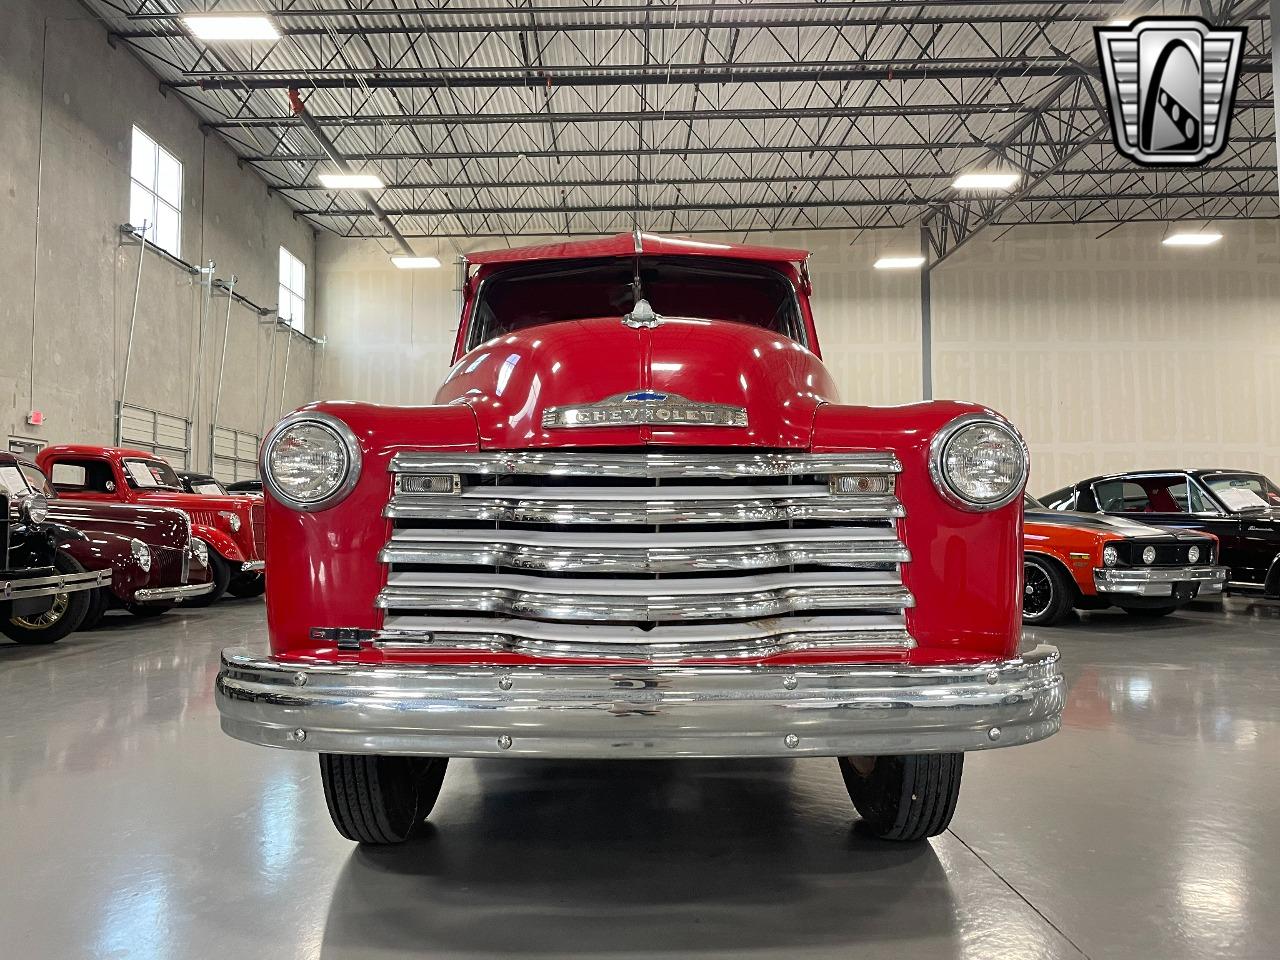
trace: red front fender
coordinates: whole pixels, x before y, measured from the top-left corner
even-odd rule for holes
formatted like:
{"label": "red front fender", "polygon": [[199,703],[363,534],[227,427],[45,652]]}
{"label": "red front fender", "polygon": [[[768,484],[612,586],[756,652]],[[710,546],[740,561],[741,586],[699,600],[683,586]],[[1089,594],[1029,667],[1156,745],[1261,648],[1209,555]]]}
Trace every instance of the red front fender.
{"label": "red front fender", "polygon": [[205,541],[209,547],[229,562],[242,563],[249,559],[237,543],[229,534],[214,527],[192,523],[192,536]]}

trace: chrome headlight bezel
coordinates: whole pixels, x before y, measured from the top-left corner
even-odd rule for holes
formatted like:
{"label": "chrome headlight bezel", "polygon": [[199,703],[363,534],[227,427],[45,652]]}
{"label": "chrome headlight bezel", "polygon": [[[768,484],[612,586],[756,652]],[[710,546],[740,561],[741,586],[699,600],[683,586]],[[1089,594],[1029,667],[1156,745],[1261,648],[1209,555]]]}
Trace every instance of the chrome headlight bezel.
{"label": "chrome headlight bezel", "polygon": [[1119,560],[1118,552],[1115,546],[1111,544],[1104,545],[1102,553],[1102,562],[1105,567],[1112,567],[1116,566]]}
{"label": "chrome headlight bezel", "polygon": [[49,501],[43,494],[32,493],[21,501],[20,512],[23,521],[34,526],[42,525],[49,517]]}
{"label": "chrome headlight bezel", "polygon": [[[1022,495],[1029,477],[1030,459],[1026,443],[1015,428],[995,414],[975,412],[961,415],[950,421],[935,434],[929,445],[928,458],[929,471],[935,487],[948,503],[967,511],[976,512],[989,512],[1006,506]],[[981,426],[995,428],[1013,440],[1021,454],[1021,463],[1017,478],[1007,493],[996,499],[988,501],[975,501],[969,499],[953,486],[944,466],[947,449],[953,440],[968,429]]]}
{"label": "chrome headlight bezel", "polygon": [[135,561],[144,573],[150,573],[152,566],[152,556],[149,547],[142,541],[135,538],[130,541],[131,553]]}
{"label": "chrome headlight bezel", "polygon": [[1154,546],[1147,545],[1149,546],[1144,547],[1141,556],[1143,564],[1148,565],[1154,564],[1157,558],[1157,552]]}
{"label": "chrome headlight bezel", "polygon": [[1199,562],[1201,554],[1199,546],[1194,544],[1189,547],[1187,558],[1189,563],[1192,564]]}
{"label": "chrome headlight bezel", "polygon": [[203,539],[196,537],[192,537],[189,542],[189,548],[192,555],[201,565],[207,568],[209,565],[209,546]]}
{"label": "chrome headlight bezel", "polygon": [[240,531],[242,524],[240,517],[235,513],[231,511],[220,511],[219,516],[226,520],[229,527],[232,533],[237,533]]}
{"label": "chrome headlight bezel", "polygon": [[[345,422],[329,414],[313,411],[301,411],[285,417],[269,432],[261,448],[259,465],[265,489],[278,501],[291,509],[303,512],[314,512],[329,508],[339,503],[351,493],[359,480],[362,464],[361,450],[355,434]],[[346,460],[346,469],[342,480],[334,489],[321,498],[311,501],[297,499],[284,491],[279,485],[270,467],[271,453],[277,443],[293,428],[303,424],[318,427],[332,434],[337,440]]]}

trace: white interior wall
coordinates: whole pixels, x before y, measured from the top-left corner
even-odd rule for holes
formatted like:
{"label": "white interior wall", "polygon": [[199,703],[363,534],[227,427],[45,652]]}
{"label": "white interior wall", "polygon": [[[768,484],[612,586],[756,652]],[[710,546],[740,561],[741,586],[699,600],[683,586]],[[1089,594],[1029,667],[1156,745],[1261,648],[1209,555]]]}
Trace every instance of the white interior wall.
{"label": "white interior wall", "polygon": [[[1192,250],[1163,247],[1159,225],[1130,225],[1097,239],[1104,226],[1033,227],[978,237],[935,270],[932,282],[934,396],[983,402],[1009,416],[1024,431],[1033,455],[1032,491],[1043,492],[1094,472],[1165,465],[1227,465],[1262,469],[1280,478],[1280,221],[1222,224],[1226,239],[1215,248]],[[428,403],[447,368],[457,321],[456,271],[396,271],[377,243],[321,237],[317,244],[319,328],[329,339],[319,393],[327,397],[398,403]],[[822,232],[751,237],[753,242],[803,246],[813,251],[814,304],[824,355],[847,402],[887,404],[910,402],[921,397],[920,279],[917,272],[876,271],[870,266],[879,254],[912,252],[919,240],[906,231],[853,236]],[[473,250],[503,245],[488,239],[463,246]]]}

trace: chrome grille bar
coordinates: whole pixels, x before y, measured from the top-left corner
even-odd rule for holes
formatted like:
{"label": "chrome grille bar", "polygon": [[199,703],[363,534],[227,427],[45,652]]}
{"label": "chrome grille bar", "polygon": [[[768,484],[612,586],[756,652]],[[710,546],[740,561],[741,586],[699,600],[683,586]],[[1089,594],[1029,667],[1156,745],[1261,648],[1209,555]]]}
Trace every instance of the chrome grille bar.
{"label": "chrome grille bar", "polygon": [[510,451],[462,454],[401,452],[393,456],[389,468],[392,473],[449,473],[493,475],[589,476],[593,477],[738,479],[751,477],[846,473],[896,474],[902,469],[894,454],[880,452],[858,452],[835,454],[817,454],[762,451],[718,454],[697,454],[638,452],[634,453],[598,453],[587,451]]}
{"label": "chrome grille bar", "polygon": [[672,662],[689,659],[724,659],[765,656],[809,650],[831,649],[873,651],[901,655],[915,647],[901,616],[881,615],[797,617],[746,621],[732,624],[684,623],[658,626],[651,630],[615,624],[555,624],[504,618],[428,617],[401,615],[388,617],[375,642],[388,650],[462,650],[546,656],[587,656],[606,659]]}
{"label": "chrome grille bar", "polygon": [[879,609],[900,611],[914,604],[896,572],[850,571],[663,580],[556,579],[518,575],[494,575],[481,578],[469,574],[392,572],[376,603],[381,609],[486,612],[528,616],[542,619],[611,622],[665,622],[760,617],[819,610]]}
{"label": "chrome grille bar", "polygon": [[574,531],[415,529],[397,531],[380,555],[381,562],[397,564],[444,564],[525,568],[535,570],[616,573],[671,572],[727,572],[807,564],[855,568],[866,565],[905,562],[910,556],[891,529],[859,527],[834,527],[796,530],[748,530],[712,532],[666,532],[646,534],[627,534]]}

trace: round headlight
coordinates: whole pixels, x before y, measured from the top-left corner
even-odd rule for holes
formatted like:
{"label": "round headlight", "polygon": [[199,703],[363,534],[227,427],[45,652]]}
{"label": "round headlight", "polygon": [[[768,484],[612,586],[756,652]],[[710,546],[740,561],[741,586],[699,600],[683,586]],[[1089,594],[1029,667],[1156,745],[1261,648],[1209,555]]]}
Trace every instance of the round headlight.
{"label": "round headlight", "polygon": [[263,446],[262,473],[266,485],[279,502],[298,510],[318,510],[334,505],[350,493],[358,480],[360,469],[360,448],[354,435],[346,424],[330,415],[314,412],[301,412],[286,418],[272,430]]}
{"label": "round headlight", "polygon": [[47,498],[41,494],[32,494],[22,501],[22,514],[27,523],[39,525],[48,518],[49,508]]}
{"label": "round headlight", "polygon": [[1118,561],[1118,553],[1115,547],[1108,545],[1103,548],[1102,557],[1104,565],[1108,567],[1115,566]]}
{"label": "round headlight", "polygon": [[1189,548],[1187,557],[1189,563],[1196,563],[1200,557],[1200,551],[1199,547],[1194,545]]}
{"label": "round headlight", "polygon": [[931,443],[929,465],[935,485],[947,499],[967,510],[993,510],[1008,504],[1018,496],[1025,484],[1029,470],[1029,457],[1022,438],[1006,423],[983,414],[968,414],[955,419],[936,434]]}
{"label": "round headlight", "polygon": [[1156,558],[1156,552],[1155,548],[1151,546],[1144,547],[1142,554],[1142,559],[1145,564],[1153,564]]}
{"label": "round headlight", "polygon": [[234,533],[240,532],[241,524],[240,517],[235,513],[228,511],[220,511],[219,515],[226,520],[230,529]]}
{"label": "round headlight", "polygon": [[146,544],[137,539],[131,539],[131,548],[132,556],[144,572],[150,572],[152,565],[152,558],[151,553]]}
{"label": "round headlight", "polygon": [[209,567],[209,551],[207,543],[199,538],[192,538],[190,542],[190,550],[195,559],[203,566]]}

